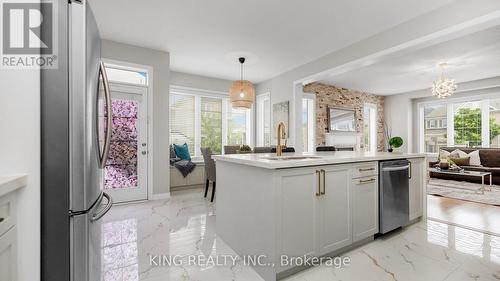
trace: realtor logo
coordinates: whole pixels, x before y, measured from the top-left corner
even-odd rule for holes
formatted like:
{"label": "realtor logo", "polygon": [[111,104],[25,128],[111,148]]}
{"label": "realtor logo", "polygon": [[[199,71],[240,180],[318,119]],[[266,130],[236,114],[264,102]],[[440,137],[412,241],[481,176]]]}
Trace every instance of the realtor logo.
{"label": "realtor logo", "polygon": [[51,1],[43,1],[38,3],[34,3],[10,0],[2,0],[1,4],[2,26],[1,31],[2,47],[0,68],[12,69],[57,68],[57,59],[56,46],[57,28],[55,8],[56,4]]}

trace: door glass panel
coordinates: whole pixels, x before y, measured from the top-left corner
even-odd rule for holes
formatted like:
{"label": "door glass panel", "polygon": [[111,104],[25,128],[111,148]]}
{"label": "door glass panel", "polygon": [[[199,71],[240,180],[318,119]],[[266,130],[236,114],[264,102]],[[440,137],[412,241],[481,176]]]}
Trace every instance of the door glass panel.
{"label": "door glass panel", "polygon": [[138,184],[137,155],[138,149],[138,110],[139,102],[132,100],[117,99],[112,101],[112,135],[109,154],[105,169],[105,189],[136,188]]}
{"label": "door glass panel", "polygon": [[97,97],[97,132],[98,148],[97,146],[98,151],[99,163],[102,168],[103,163],[104,151],[104,147],[107,129],[107,117],[108,119],[107,105],[105,92],[103,86],[102,74],[99,70],[99,81]]}

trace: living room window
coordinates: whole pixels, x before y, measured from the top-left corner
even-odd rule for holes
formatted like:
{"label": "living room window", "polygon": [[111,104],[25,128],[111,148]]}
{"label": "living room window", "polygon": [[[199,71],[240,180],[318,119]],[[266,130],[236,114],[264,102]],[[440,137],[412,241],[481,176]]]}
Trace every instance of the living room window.
{"label": "living room window", "polygon": [[490,140],[490,147],[499,148],[500,148],[500,99],[498,100],[494,100],[490,101],[489,108],[489,112],[490,120],[489,124]]}
{"label": "living room window", "polygon": [[196,157],[201,156],[200,147],[211,147],[213,154],[220,154],[224,145],[250,144],[251,136],[251,119],[250,110],[246,109],[233,109],[226,95],[206,91],[182,88],[173,86],[170,94],[169,119],[170,144],[180,144],[187,143],[192,157]]}
{"label": "living room window", "polygon": [[420,151],[428,153],[438,153],[440,148],[445,146],[468,147],[500,147],[500,100],[487,98],[481,99],[474,99],[468,98],[467,100],[451,99],[443,102],[427,103],[423,103],[419,105],[421,125],[421,140]]}
{"label": "living room window", "polygon": [[302,101],[302,125],[301,123],[302,131],[302,136],[303,152],[310,152],[314,151],[315,144],[314,143],[315,113],[314,114],[315,108],[315,95],[313,94],[304,93]]}
{"label": "living room window", "polygon": [[270,94],[268,93],[257,96],[256,101],[256,133],[257,135],[256,140],[257,146],[271,146],[271,115]]}
{"label": "living room window", "polygon": [[454,146],[461,147],[480,147],[482,144],[482,124],[481,102],[464,102],[462,103],[457,103],[453,104],[454,142]]}
{"label": "living room window", "polygon": [[364,151],[371,152],[376,152],[377,150],[377,108],[375,104],[365,103],[363,109],[363,135]]}
{"label": "living room window", "polygon": [[[427,105],[423,107],[423,116],[425,124],[424,131],[424,142],[425,152],[433,153],[437,153],[440,147],[447,146],[447,131],[446,126],[447,110],[447,106],[443,104],[439,105]],[[441,127],[436,126],[436,120],[441,121]]]}

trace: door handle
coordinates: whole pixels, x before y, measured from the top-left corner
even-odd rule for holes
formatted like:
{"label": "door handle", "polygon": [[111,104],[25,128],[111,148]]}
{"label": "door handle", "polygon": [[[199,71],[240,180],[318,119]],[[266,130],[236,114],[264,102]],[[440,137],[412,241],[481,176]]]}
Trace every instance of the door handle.
{"label": "door handle", "polygon": [[376,169],[374,168],[359,168],[358,170],[361,172],[369,171],[373,171]]}
{"label": "door handle", "polygon": [[113,204],[113,200],[112,199],[107,193],[103,192],[103,197],[107,199],[108,203],[107,201],[106,206],[99,211],[93,214],[90,220],[92,222],[94,222],[98,220],[104,216],[111,208]]}
{"label": "door handle", "polygon": [[321,175],[322,173],[323,183],[323,191],[319,193],[322,195],[325,195],[326,193],[326,186],[325,188],[326,182],[326,175],[325,177],[326,171],[322,169],[321,171],[320,169]]}
{"label": "door handle", "polygon": [[320,193],[321,186],[321,177],[320,179],[321,172],[318,170],[316,170],[317,180],[317,191],[315,195],[318,197],[322,194],[320,194],[321,192]]}
{"label": "door handle", "polygon": [[365,180],[359,180],[359,184],[364,184],[371,183],[376,181],[376,179],[372,178],[373,179]]}
{"label": "door handle", "polygon": [[413,178],[412,177],[412,162],[409,162],[409,179]]}
{"label": "door handle", "polygon": [[0,223],[4,221],[4,218],[2,217],[0,217]]}
{"label": "door handle", "polygon": [[[101,60],[99,67],[99,73],[102,77],[104,91],[105,95],[107,112],[106,128],[107,128],[106,132],[104,145],[100,163],[100,167],[103,168],[106,164],[109,152],[110,145],[111,141],[112,125],[112,103],[110,90],[107,76],[104,63]],[[99,87],[97,87],[97,91],[100,91]]]}

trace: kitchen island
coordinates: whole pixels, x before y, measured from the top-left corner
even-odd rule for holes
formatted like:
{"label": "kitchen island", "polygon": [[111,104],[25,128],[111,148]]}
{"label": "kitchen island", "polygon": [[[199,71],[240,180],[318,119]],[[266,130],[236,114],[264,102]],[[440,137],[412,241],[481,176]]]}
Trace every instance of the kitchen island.
{"label": "kitchen island", "polygon": [[371,241],[378,232],[379,224],[378,204],[379,200],[378,185],[379,161],[405,159],[410,160],[409,199],[409,221],[415,221],[424,215],[425,205],[425,154],[378,153],[345,152],[323,152],[308,154],[284,154],[279,157],[273,154],[242,154],[213,156],[217,163],[217,174],[216,225],[218,235],[237,253],[245,259],[259,259],[253,266],[265,281],[269,281],[283,278],[304,268],[296,264],[284,263],[292,258],[334,256]]}

